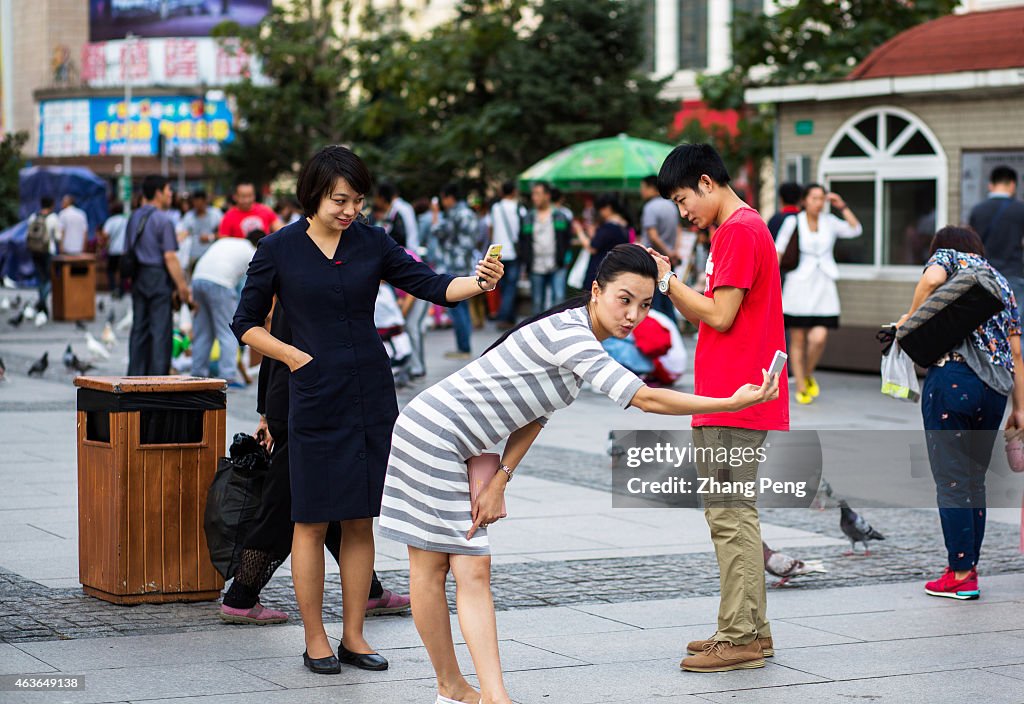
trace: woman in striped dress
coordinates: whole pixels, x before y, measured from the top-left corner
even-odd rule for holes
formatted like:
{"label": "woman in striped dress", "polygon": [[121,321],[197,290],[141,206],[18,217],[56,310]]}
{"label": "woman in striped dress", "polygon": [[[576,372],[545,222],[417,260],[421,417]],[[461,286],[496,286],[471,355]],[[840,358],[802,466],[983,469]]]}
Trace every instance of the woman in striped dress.
{"label": "woman in striped dress", "polygon": [[[672,415],[738,410],[777,397],[777,383],[765,373],[762,385],[746,384],[729,399],[714,399],[662,389],[652,389],[606,354],[600,341],[612,336],[623,338],[648,314],[658,270],[651,256],[640,246],[625,243],[614,248],[602,262],[589,295],[550,310],[510,331],[478,359],[417,396],[403,409],[394,430],[379,524],[380,535],[409,545],[412,607],[415,623],[436,671],[439,688],[437,703],[460,702],[510,703],[502,677],[490,580],[490,559],[486,527],[500,517],[504,487],[552,413],[573,403],[585,380],[625,409],[631,405],[644,411]],[[478,694],[460,673],[452,639],[444,581],[451,570],[456,580],[460,625],[475,665],[481,689]],[[501,470],[471,507],[466,461],[506,438]]]}

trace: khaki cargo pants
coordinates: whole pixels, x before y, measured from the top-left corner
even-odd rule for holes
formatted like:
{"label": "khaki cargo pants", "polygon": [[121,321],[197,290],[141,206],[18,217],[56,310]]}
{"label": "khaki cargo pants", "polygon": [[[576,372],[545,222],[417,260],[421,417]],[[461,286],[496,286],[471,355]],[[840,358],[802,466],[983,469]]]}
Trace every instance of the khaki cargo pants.
{"label": "khaki cargo pants", "polygon": [[[761,533],[755,498],[748,498],[741,492],[703,494],[705,517],[709,526],[720,570],[720,605],[717,631],[712,639],[740,645],[771,636],[770,627],[766,617],[766,591]],[[707,453],[697,452],[698,477],[712,477],[719,481],[756,483],[759,463],[755,451],[765,443],[767,432],[763,431],[717,426],[692,428],[694,449],[706,448]],[[747,460],[730,463],[728,459],[720,456],[723,448],[728,457],[742,457]]]}

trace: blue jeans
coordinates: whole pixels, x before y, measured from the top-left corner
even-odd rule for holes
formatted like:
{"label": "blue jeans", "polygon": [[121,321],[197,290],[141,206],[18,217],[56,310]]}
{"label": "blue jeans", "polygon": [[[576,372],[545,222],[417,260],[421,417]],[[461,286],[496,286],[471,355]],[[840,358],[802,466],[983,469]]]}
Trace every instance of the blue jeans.
{"label": "blue jeans", "polygon": [[[561,302],[565,299],[566,291],[566,277],[567,273],[565,267],[546,274],[530,273],[533,314],[536,315],[546,310],[557,303]],[[551,296],[547,295],[549,289]]]}
{"label": "blue jeans", "polygon": [[518,260],[503,261],[505,272],[499,284],[501,299],[497,320],[501,322],[514,323],[516,315],[517,284],[520,277],[521,267]]}
{"label": "blue jeans", "polygon": [[33,253],[32,256],[33,263],[36,270],[38,296],[39,300],[38,310],[48,310],[47,305],[47,300],[51,292],[51,277],[50,273],[51,265],[51,255],[48,253]]}
{"label": "blue jeans", "polygon": [[238,302],[238,297],[234,290],[206,280],[200,279],[192,281],[193,296],[198,308],[193,319],[192,366],[192,376],[209,377],[210,355],[214,338],[219,342],[220,350],[219,376],[229,382],[236,381],[238,342],[230,328],[230,324]]}
{"label": "blue jeans", "polygon": [[936,486],[937,500],[949,567],[958,571],[969,570],[978,563],[985,530],[986,512],[985,478],[994,444],[998,436],[1007,399],[983,383],[965,363],[948,361],[944,366],[929,368],[922,392],[922,409],[930,464]]}
{"label": "blue jeans", "polygon": [[464,300],[460,302],[453,308],[449,309],[449,315],[452,321],[454,333],[455,332],[457,351],[467,353],[471,352],[470,342],[472,327],[469,306],[469,302]]}

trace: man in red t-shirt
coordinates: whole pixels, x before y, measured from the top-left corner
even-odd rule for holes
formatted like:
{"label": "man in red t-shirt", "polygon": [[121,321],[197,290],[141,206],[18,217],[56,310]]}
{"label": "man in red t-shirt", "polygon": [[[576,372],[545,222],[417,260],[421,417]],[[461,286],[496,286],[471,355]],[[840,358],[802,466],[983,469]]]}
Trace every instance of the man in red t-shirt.
{"label": "man in red t-shirt", "polygon": [[261,230],[268,234],[280,229],[284,224],[278,217],[271,208],[255,201],[255,189],[252,183],[241,181],[236,184],[234,195],[235,205],[224,214],[219,227],[219,237],[226,237],[245,238],[252,230]]}
{"label": "man in red t-shirt", "polygon": [[[669,296],[676,309],[699,328],[695,357],[695,394],[727,398],[740,384],[760,383],[777,350],[786,350],[778,260],[772,237],[758,213],[743,202],[729,186],[730,177],[718,153],[708,144],[678,146],[664,161],[657,180],[662,195],[676,203],[682,216],[701,228],[715,227],[706,268],[707,280],[703,296],[674,277],[667,258],[659,257],[659,287]],[[696,414],[692,418],[693,444],[697,451],[699,476],[717,480],[706,485],[714,493],[704,494],[705,516],[711,531],[720,570],[720,604],[717,632],[707,641],[693,641],[687,646],[691,656],[680,662],[684,670],[703,672],[761,667],[774,650],[767,616],[764,565],[756,500],[736,489],[739,482],[755,482],[767,432],[789,430],[787,375],[783,372],[779,381],[779,398],[735,413]]]}

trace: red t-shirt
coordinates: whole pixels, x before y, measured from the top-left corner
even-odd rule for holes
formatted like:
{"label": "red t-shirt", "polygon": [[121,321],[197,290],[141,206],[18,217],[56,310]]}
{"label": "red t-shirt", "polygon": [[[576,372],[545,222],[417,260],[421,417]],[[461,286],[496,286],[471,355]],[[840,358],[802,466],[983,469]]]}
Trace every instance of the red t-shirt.
{"label": "red t-shirt", "polygon": [[265,234],[270,234],[273,223],[277,220],[277,216],[271,208],[260,203],[254,203],[248,211],[243,211],[236,207],[230,208],[224,215],[220,224],[219,233],[220,237],[229,237],[244,238],[251,230],[261,229]]}
{"label": "red t-shirt", "polygon": [[[743,383],[762,383],[762,370],[769,367],[776,351],[786,349],[778,255],[766,225],[755,210],[743,206],[721,224],[713,236],[706,268],[707,278],[705,296],[712,297],[715,287],[726,286],[747,289],[735,319],[728,332],[719,332],[701,321],[695,355],[695,394],[712,397],[730,397]],[[724,426],[763,430],[789,430],[789,403],[787,377],[785,372],[780,379],[778,400],[753,406],[736,413],[694,414],[691,426]]]}

